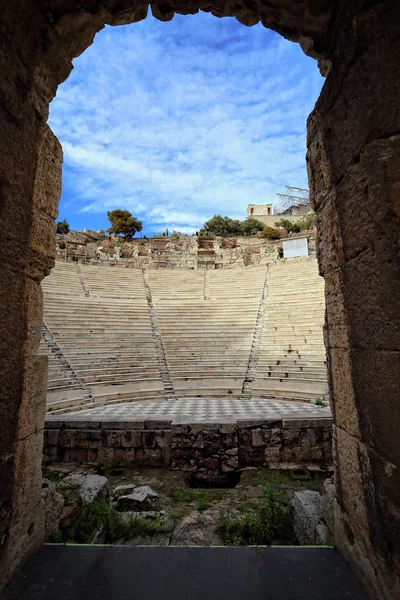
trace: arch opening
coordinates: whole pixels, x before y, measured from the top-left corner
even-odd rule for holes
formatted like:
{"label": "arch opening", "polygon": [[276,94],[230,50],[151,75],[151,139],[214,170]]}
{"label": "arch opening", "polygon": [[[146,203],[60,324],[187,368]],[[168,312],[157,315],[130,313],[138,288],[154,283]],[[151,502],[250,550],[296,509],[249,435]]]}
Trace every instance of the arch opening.
{"label": "arch opening", "polygon": [[[190,13],[205,7],[217,16],[231,15],[249,26],[258,21],[300,44],[306,52],[318,59],[328,78],[308,122],[308,168],[312,201],[319,223],[318,254],[320,269],[325,278],[327,310],[326,331],[331,394],[334,411],[337,490],[335,523],[337,544],[365,582],[372,597],[393,599],[398,595],[399,585],[397,535],[399,531],[396,488],[400,452],[396,427],[398,394],[399,340],[399,262],[397,241],[399,218],[396,204],[398,196],[399,124],[396,87],[399,83],[398,44],[399,8],[385,0],[362,8],[304,1],[300,3],[233,5],[219,7],[152,5],[153,15],[167,21],[175,12]],[[40,473],[41,434],[44,415],[45,361],[36,356],[42,312],[39,282],[49,271],[54,261],[54,219],[57,213],[62,155],[59,144],[46,125],[49,102],[71,69],[71,60],[91,44],[94,34],[106,24],[122,24],[143,19],[148,5],[128,2],[99,4],[89,13],[72,3],[66,11],[59,2],[24,3],[23,18],[17,4],[5,9],[4,77],[2,81],[2,135],[0,186],[2,228],[8,232],[1,244],[5,294],[3,301],[5,328],[2,356],[5,434],[1,449],[3,461],[2,485],[2,581],[7,581],[24,555],[41,542]],[[32,532],[29,526],[35,514],[37,526]]]}

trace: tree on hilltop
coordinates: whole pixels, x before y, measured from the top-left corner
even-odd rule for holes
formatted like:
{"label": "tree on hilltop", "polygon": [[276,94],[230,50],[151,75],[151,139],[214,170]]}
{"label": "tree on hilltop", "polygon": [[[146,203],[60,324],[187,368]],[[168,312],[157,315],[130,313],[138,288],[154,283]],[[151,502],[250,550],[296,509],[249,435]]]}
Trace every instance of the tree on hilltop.
{"label": "tree on hilltop", "polygon": [[57,228],[56,230],[57,234],[61,234],[63,235],[69,233],[70,229],[70,227],[65,218],[63,221],[58,221],[56,224]]}
{"label": "tree on hilltop", "polygon": [[136,233],[142,231],[142,222],[135,217],[127,210],[115,209],[115,210],[107,212],[107,216],[111,223],[111,227],[107,231],[109,235],[113,234],[118,236],[122,234],[127,239],[132,239]]}
{"label": "tree on hilltop", "polygon": [[240,223],[240,231],[242,235],[247,236],[252,236],[256,235],[259,231],[263,231],[265,226],[263,223],[254,218],[248,218]]}
{"label": "tree on hilltop", "polygon": [[204,224],[200,231],[200,235],[214,235],[223,236],[236,235],[240,235],[240,221],[230,218],[226,216],[224,217],[220,215],[215,215]]}
{"label": "tree on hilltop", "polygon": [[250,236],[255,235],[258,231],[262,231],[264,227],[263,223],[253,218],[249,218],[243,221],[219,215],[214,215],[211,219],[204,224],[200,231],[201,235],[235,236]]}

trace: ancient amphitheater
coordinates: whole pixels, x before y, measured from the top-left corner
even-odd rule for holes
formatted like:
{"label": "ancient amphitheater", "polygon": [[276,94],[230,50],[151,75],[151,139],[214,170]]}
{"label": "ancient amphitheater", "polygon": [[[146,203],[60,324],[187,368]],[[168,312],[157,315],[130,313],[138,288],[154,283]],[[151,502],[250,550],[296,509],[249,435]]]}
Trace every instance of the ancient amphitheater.
{"label": "ancient amphitheater", "polygon": [[262,267],[201,271],[135,270],[57,262],[53,272],[42,283],[44,295],[44,320],[41,351],[49,356],[47,404],[48,413],[54,416],[64,414],[108,418],[127,416],[153,417],[170,415],[196,421],[217,420],[223,417],[260,417],[282,415],[316,416],[329,414],[329,408],[317,406],[328,390],[322,329],[324,314],[324,282],[318,274],[316,261],[312,258]]}

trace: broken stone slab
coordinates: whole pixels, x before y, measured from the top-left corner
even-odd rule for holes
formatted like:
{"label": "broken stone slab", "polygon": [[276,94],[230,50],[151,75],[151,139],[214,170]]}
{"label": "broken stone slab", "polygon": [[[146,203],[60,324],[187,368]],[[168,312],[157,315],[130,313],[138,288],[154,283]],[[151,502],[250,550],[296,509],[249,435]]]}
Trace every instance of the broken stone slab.
{"label": "broken stone slab", "polygon": [[120,485],[115,488],[112,493],[113,500],[117,500],[122,496],[128,495],[133,492],[133,491],[136,487],[136,485],[134,484],[123,484],[125,485]]}
{"label": "broken stone slab", "polygon": [[293,523],[294,531],[298,540],[301,545],[316,545],[316,529],[319,524],[324,524],[323,519],[321,497],[319,492],[308,490],[295,492],[292,502],[291,503],[291,508],[293,516]]}
{"label": "broken stone slab", "polygon": [[178,523],[173,532],[171,542],[171,546],[221,546],[222,542],[217,532],[219,521],[219,512],[207,511],[200,514],[196,512],[186,516]]}
{"label": "broken stone slab", "polygon": [[154,520],[159,519],[161,523],[167,521],[169,517],[167,511],[128,511],[120,513],[124,520],[128,521],[132,519],[137,519]]}
{"label": "broken stone slab", "polygon": [[45,537],[47,537],[58,530],[60,520],[64,510],[64,497],[56,491],[56,487],[54,483],[46,479],[43,479],[42,484],[42,499],[44,504],[45,530]]}
{"label": "broken stone slab", "polygon": [[153,489],[148,486],[142,486],[137,488],[130,494],[118,497],[117,510],[122,511],[140,509],[144,508],[142,507],[150,504],[150,505],[158,500],[158,495]]}
{"label": "broken stone slab", "polygon": [[66,479],[75,485],[78,493],[82,499],[83,503],[90,503],[101,498],[107,498],[109,495],[109,486],[107,478],[103,476],[92,474],[85,474],[77,473],[69,475]]}

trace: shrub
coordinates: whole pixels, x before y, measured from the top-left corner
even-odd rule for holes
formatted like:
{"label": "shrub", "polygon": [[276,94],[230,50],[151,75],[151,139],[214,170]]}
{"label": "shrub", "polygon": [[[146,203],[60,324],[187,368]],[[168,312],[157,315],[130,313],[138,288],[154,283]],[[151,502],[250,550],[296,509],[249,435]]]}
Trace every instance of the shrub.
{"label": "shrub", "polygon": [[70,227],[65,218],[63,221],[58,221],[56,224],[56,232],[59,234],[64,234],[62,235],[69,233],[70,229]]}
{"label": "shrub", "polygon": [[62,241],[59,245],[59,249],[60,249],[62,250],[66,248],[66,244],[63,242]]}
{"label": "shrub", "polygon": [[289,544],[293,537],[292,527],[287,508],[289,499],[284,492],[277,492],[271,489],[265,490],[261,506],[255,510],[247,510],[244,514],[242,518],[234,517],[229,511],[220,515],[220,522],[218,527],[218,531],[225,545],[270,545],[273,543]]}
{"label": "shrub", "polygon": [[280,239],[281,235],[281,233],[279,229],[268,226],[265,226],[262,233],[263,233],[263,237],[272,240]]}
{"label": "shrub", "polygon": [[139,535],[155,535],[153,534],[165,531],[159,519],[149,520],[141,518],[133,518],[127,519],[106,501],[102,499],[86,505],[79,510],[77,520],[74,527],[73,536],[74,541],[81,543],[85,543],[96,530],[103,530],[106,543],[112,543],[119,539],[129,539]]}
{"label": "shrub", "polygon": [[326,405],[326,404],[323,400],[322,398],[318,398],[315,400],[315,404],[316,406],[325,407]]}
{"label": "shrub", "polygon": [[264,224],[256,219],[250,217],[240,223],[239,230],[240,234],[244,236],[254,236],[258,232],[264,230]]}
{"label": "shrub", "polygon": [[173,233],[171,236],[172,239],[179,239],[179,235],[177,233]]}

